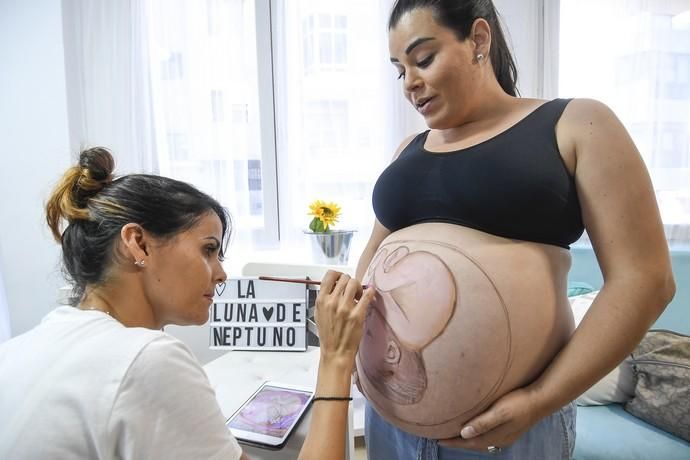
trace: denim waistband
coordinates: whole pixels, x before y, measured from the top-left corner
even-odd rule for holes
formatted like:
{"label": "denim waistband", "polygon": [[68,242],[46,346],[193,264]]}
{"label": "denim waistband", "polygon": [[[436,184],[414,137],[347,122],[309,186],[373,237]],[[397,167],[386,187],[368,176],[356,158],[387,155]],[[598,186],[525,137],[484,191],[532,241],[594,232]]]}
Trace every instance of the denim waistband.
{"label": "denim waistband", "polygon": [[558,460],[562,459],[569,460],[573,457],[575,438],[575,425],[576,411],[575,404],[571,403],[537,423],[511,446],[504,446],[499,454],[480,452],[440,446],[437,440],[415,436],[399,429],[386,421],[368,404],[366,405],[365,422],[365,434],[368,460],[466,460],[497,459],[516,460]]}

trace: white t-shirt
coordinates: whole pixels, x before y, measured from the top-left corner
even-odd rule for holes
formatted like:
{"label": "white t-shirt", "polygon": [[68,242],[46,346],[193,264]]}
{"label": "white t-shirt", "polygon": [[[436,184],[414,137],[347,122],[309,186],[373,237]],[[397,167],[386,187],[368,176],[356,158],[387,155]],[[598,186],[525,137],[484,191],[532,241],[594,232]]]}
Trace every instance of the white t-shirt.
{"label": "white t-shirt", "polygon": [[0,345],[0,459],[50,458],[129,459],[239,459],[242,450],[224,424],[224,419],[206,375],[187,347],[177,339],[161,331],[125,327],[105,313],[62,306],[48,314],[37,327]]}

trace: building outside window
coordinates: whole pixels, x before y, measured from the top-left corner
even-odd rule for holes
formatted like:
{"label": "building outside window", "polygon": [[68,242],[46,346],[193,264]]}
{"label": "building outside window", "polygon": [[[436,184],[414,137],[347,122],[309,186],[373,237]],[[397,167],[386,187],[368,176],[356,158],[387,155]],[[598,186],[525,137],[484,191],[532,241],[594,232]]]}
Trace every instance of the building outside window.
{"label": "building outside window", "polygon": [[[671,1],[653,0],[642,2],[623,0],[561,0],[559,85],[561,95],[596,98],[609,105],[625,125],[638,148],[650,172],[668,237],[671,242],[690,243],[690,0]],[[587,28],[597,33],[583,33],[581,24],[588,24]]]}

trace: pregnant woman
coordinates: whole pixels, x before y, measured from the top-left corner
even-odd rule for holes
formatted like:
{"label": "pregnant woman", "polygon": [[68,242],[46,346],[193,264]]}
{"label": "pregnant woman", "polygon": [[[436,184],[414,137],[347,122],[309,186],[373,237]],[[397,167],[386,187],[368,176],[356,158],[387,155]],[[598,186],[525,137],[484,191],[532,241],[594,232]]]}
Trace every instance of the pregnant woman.
{"label": "pregnant woman", "polygon": [[[372,199],[377,222],[357,267],[357,278],[377,289],[377,296],[368,314],[356,366],[359,387],[367,399],[366,440],[369,459],[450,459],[494,457],[518,459],[570,459],[574,445],[574,399],[626,357],[671,299],[675,289],[663,231],[650,179],[636,147],[614,114],[601,103],[590,100],[536,100],[516,97],[516,70],[491,0],[398,0],[389,19],[389,59],[398,72],[405,97],[424,118],[429,130],[405,140],[375,185]],[[576,332],[566,294],[567,277],[571,262],[569,247],[587,230],[604,276],[604,286]]]}

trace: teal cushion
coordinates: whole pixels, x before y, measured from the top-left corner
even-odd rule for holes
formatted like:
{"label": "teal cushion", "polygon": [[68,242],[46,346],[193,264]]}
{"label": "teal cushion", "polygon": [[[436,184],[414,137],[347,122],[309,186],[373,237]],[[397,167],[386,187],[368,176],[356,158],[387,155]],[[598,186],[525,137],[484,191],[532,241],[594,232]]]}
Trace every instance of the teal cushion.
{"label": "teal cushion", "polygon": [[567,293],[568,297],[576,296],[586,294],[595,290],[593,286],[585,282],[568,282]]}
{"label": "teal cushion", "polygon": [[[676,292],[673,300],[653,326],[654,329],[668,329],[688,335],[690,330],[690,283],[685,282],[690,278],[690,249],[672,249],[671,254],[673,270],[676,282]],[[585,282],[598,289],[603,285],[603,278],[594,253],[591,247],[573,246],[571,250],[573,262],[569,275],[570,282]]]}
{"label": "teal cushion", "polygon": [[621,405],[616,404],[601,406],[577,407],[576,439],[574,460],[648,460],[652,459],[675,460],[690,460],[690,444],[681,439],[654,427],[624,411]]}

